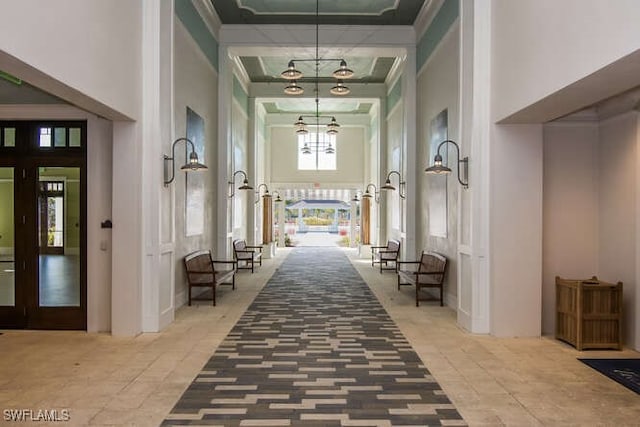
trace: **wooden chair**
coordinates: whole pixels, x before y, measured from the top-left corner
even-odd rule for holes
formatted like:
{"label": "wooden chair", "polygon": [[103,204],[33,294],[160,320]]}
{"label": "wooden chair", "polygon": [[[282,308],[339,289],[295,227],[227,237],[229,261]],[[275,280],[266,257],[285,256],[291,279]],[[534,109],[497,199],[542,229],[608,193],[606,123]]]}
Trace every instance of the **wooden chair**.
{"label": "wooden chair", "polygon": [[[440,254],[435,252],[427,252],[423,251],[419,261],[399,261],[400,266],[397,277],[398,289],[403,285],[415,285],[416,289],[416,306],[419,306],[419,301],[428,301],[439,300],[436,298],[420,298],[420,290],[423,288],[439,288],[440,292],[440,306],[443,306],[443,287],[447,264],[447,258]],[[404,269],[401,265],[413,265],[414,267],[410,269]]]}
{"label": "wooden chair", "polygon": [[[400,249],[400,241],[394,239],[388,241],[386,246],[371,246],[372,254],[372,268],[376,263],[380,263],[380,274],[385,270],[394,270],[397,274],[398,270],[398,260]],[[389,263],[393,263],[393,267],[389,267]]]}
{"label": "wooden chair", "polygon": [[[187,255],[184,259],[184,263],[186,270],[188,285],[188,305],[191,306],[191,300],[206,300],[203,298],[192,298],[192,287],[208,287],[212,289],[212,294],[213,306],[216,306],[216,286],[224,284],[230,284],[235,290],[235,261],[231,261],[213,260],[209,250],[200,250]],[[231,269],[216,269],[215,264],[231,264]]]}
{"label": "wooden chair", "polygon": [[[247,246],[245,239],[238,239],[233,242],[234,253],[235,259],[237,262],[237,269],[251,269],[252,274],[254,271],[254,264],[257,262],[261,267],[262,246]],[[244,267],[241,267],[240,262],[244,262]]]}

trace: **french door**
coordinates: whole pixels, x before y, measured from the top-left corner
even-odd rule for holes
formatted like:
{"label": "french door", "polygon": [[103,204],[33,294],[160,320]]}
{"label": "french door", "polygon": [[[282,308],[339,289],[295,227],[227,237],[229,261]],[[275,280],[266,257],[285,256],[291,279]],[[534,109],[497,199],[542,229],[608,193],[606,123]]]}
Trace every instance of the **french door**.
{"label": "french door", "polygon": [[59,329],[86,329],[86,123],[79,122],[0,122],[0,328]]}

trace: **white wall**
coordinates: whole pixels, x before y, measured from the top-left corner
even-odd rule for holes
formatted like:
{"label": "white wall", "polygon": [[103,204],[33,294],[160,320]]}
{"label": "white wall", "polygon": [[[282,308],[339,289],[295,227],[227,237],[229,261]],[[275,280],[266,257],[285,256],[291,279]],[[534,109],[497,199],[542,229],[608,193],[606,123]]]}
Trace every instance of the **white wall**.
{"label": "white wall", "polygon": [[111,330],[111,259],[112,255],[111,238],[112,230],[100,228],[101,222],[112,218],[111,188],[112,164],[112,123],[94,115],[67,105],[1,105],[0,110],[0,119],[7,120],[87,120],[87,266],[87,331],[92,332],[102,332]]}
{"label": "white wall", "polygon": [[[404,103],[402,97],[391,110],[387,112],[386,123],[386,157],[384,163],[387,167],[381,171],[380,182],[376,184],[379,190],[381,184],[383,184],[389,171],[394,170],[399,172],[406,180],[405,163],[408,160],[403,157],[405,152],[403,143]],[[389,238],[397,239],[401,241],[402,245],[400,253],[403,259],[414,259],[413,254],[407,254],[404,233],[404,206],[398,195],[398,191],[386,191],[382,190],[381,199],[382,204],[381,209],[386,209],[386,222],[384,225],[382,240],[381,244],[384,245]],[[392,177],[393,183],[397,184],[397,174]],[[397,190],[399,185],[394,185]]]}
{"label": "white wall", "polygon": [[[424,250],[436,251],[446,256],[449,261],[445,290],[447,303],[454,306],[457,295],[457,274],[458,264],[457,260],[458,238],[458,195],[461,188],[456,176],[456,152],[454,147],[449,146],[449,164],[453,173],[447,177],[447,237],[432,236],[429,232],[429,204],[434,202],[429,193],[429,180],[435,177],[424,174],[424,169],[434,161],[429,156],[431,136],[431,120],[444,109],[448,109],[448,138],[460,143],[459,136],[459,83],[458,79],[459,61],[459,27],[456,23],[451,28],[438,47],[418,74],[417,95],[417,115],[418,119],[417,136],[417,171],[418,175],[417,184],[418,205],[421,216],[417,222],[416,252]],[[418,254],[410,254],[414,260]]]}
{"label": "white wall", "polygon": [[543,145],[541,125],[495,125],[491,134],[490,203],[490,235],[491,333],[497,336],[537,336],[541,334],[542,230],[542,201]]}
{"label": "white wall", "polygon": [[637,349],[640,344],[636,339],[638,306],[636,301],[637,287],[636,283],[638,267],[636,263],[637,253],[640,243],[636,234],[637,220],[639,213],[636,202],[638,161],[638,112],[634,111],[605,121],[600,124],[600,135],[599,158],[601,167],[599,171],[599,260],[599,278],[606,281],[622,281],[624,296],[624,324],[625,344]]}
{"label": "white wall", "polygon": [[141,73],[141,24],[142,2],[126,0],[60,0],[53,2],[44,2],[37,0],[3,1],[2,8],[2,24],[0,28],[0,69],[16,75],[64,99],[93,111],[100,109],[105,116],[112,118],[140,118],[140,102],[139,77]]}
{"label": "white wall", "polygon": [[336,140],[337,169],[333,171],[310,171],[298,170],[298,147],[297,136],[294,129],[290,126],[286,127],[279,127],[275,126],[270,128],[271,164],[271,182],[275,183],[298,184],[307,184],[311,186],[313,183],[334,184],[346,185],[359,188],[364,181],[365,164],[367,160],[364,155],[364,129],[357,127],[350,127],[342,126]]}
{"label": "white wall", "polygon": [[87,331],[92,332],[105,332],[111,330],[111,291],[112,277],[111,273],[112,255],[112,229],[104,229],[99,225],[104,221],[112,218],[112,203],[111,199],[113,167],[112,150],[113,141],[112,128],[112,122],[90,115],[87,124],[88,139],[87,154],[87,285]]}
{"label": "white wall", "polygon": [[[205,129],[205,159],[200,159],[209,169],[198,173],[204,177],[205,189],[204,232],[200,235],[186,236],[185,202],[185,173],[179,170],[180,165],[185,163],[184,144],[180,143],[176,148],[176,178],[172,186],[175,193],[173,204],[174,216],[174,224],[163,224],[164,234],[172,236],[171,226],[175,226],[174,230],[175,250],[174,255],[176,308],[187,301],[187,289],[183,263],[184,256],[191,252],[202,249],[215,249],[215,225],[217,221],[214,206],[216,187],[214,181],[216,176],[217,154],[216,142],[218,113],[217,104],[218,77],[217,73],[179,19],[175,17],[174,50],[174,124],[174,139],[186,136],[186,108],[190,108],[203,118]],[[170,141],[166,142],[166,152],[170,151]],[[170,215],[166,217],[169,221],[173,219]]]}
{"label": "white wall", "polygon": [[637,19],[640,14],[640,3],[636,0],[619,0],[604,2],[600,0],[493,0],[492,32],[493,116],[496,120],[500,120],[597,71],[619,59],[638,50],[640,37],[640,28],[637,24]]}
{"label": "white wall", "polygon": [[[598,126],[597,122],[583,123],[559,123],[544,125],[544,169],[543,192],[544,224],[543,245],[542,334],[554,335],[556,306],[555,287],[555,276],[572,279],[584,279],[599,274],[598,258],[599,242],[599,194],[599,171]],[[609,160],[602,163],[609,168]]]}
{"label": "white wall", "polygon": [[[249,143],[249,119],[248,112],[243,108],[235,97],[232,97],[231,114],[231,129],[232,151],[230,154],[233,166],[233,172],[241,170],[246,172],[249,183],[255,189],[259,183],[258,183],[251,167],[254,163],[253,155],[254,155],[253,149],[254,145]],[[233,239],[246,239],[248,244],[255,244],[253,240],[254,235],[253,231],[248,229],[248,224],[253,224],[253,220],[249,217],[253,215],[253,209],[254,191],[250,190],[243,191],[237,189],[243,182],[243,175],[239,174],[235,176],[235,196],[231,199],[232,207],[232,217],[231,215]]]}

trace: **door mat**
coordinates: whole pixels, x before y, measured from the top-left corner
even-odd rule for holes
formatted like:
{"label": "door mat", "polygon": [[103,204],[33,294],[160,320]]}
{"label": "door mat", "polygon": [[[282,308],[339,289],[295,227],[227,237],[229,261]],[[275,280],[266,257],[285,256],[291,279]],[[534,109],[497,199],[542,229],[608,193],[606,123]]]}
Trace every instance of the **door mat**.
{"label": "door mat", "polygon": [[592,368],[639,394],[640,394],[640,359],[578,359]]}

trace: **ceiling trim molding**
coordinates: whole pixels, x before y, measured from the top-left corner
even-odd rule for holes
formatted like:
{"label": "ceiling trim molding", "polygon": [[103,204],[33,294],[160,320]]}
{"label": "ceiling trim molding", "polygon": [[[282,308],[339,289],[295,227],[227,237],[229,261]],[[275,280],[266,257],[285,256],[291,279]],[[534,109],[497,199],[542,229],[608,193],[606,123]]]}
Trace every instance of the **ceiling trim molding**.
{"label": "ceiling trim molding", "polygon": [[231,60],[233,63],[233,68],[237,78],[242,85],[247,95],[250,91],[251,80],[242,63],[242,62],[238,56],[231,56]]}
{"label": "ceiling trim molding", "polygon": [[416,69],[420,70],[430,57],[454,24],[460,20],[460,6],[457,0],[448,0],[442,4],[424,34],[416,38]]}
{"label": "ceiling trim molding", "polygon": [[194,6],[213,35],[219,40],[219,33],[222,23],[210,0],[192,0]]}
{"label": "ceiling trim molding", "polygon": [[402,76],[404,69],[404,65],[406,62],[406,56],[401,57],[397,57],[394,62],[385,80],[385,83],[387,87],[387,95],[391,91],[392,87],[396,84],[397,80]]}
{"label": "ceiling trim molding", "polygon": [[414,27],[416,35],[416,39],[420,40],[431,23],[445,0],[426,0],[417,17],[414,23]]}
{"label": "ceiling trim molding", "polygon": [[[264,47],[275,48],[280,48],[283,56],[291,56],[291,49],[316,47],[315,25],[228,25],[224,24],[220,30],[220,42],[232,48],[245,49],[251,53],[242,53],[246,56],[259,56]],[[397,56],[398,49],[406,50],[407,45],[416,45],[415,33],[412,26],[360,26],[320,25],[319,30],[321,47],[334,46],[340,47],[344,46],[349,47],[358,46],[359,48],[374,47],[378,49],[389,49],[389,51],[379,52],[379,56]],[[387,53],[395,50],[395,55]]]}
{"label": "ceiling trim molding", "polygon": [[[248,5],[243,4],[243,0],[236,0],[239,9],[247,10],[254,15],[275,15],[308,16],[315,16],[315,9],[307,11],[299,12],[293,10],[267,11],[260,11]],[[381,16],[388,11],[397,10],[400,2],[400,0],[394,0],[391,6],[381,9],[377,12],[372,12],[358,11],[350,12],[340,11],[338,15],[342,16],[362,15],[367,16]],[[319,11],[318,16],[331,15],[337,14],[334,11],[328,12]]]}
{"label": "ceiling trim molding", "polygon": [[424,71],[428,68],[435,58],[437,58],[444,45],[449,42],[449,38],[459,33],[460,27],[460,19],[457,19],[443,36],[442,38],[422,66],[421,65],[417,71],[416,76],[418,79]]}

